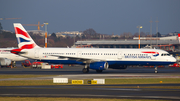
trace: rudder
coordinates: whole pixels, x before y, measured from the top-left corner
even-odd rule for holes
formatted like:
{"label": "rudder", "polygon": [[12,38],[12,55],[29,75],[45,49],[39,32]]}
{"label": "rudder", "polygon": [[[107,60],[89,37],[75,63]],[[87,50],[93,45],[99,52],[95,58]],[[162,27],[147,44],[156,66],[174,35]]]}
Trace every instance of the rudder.
{"label": "rudder", "polygon": [[14,27],[16,35],[16,36],[18,43],[18,48],[21,49],[30,49],[39,47],[34,41],[24,28],[20,23],[14,23]]}

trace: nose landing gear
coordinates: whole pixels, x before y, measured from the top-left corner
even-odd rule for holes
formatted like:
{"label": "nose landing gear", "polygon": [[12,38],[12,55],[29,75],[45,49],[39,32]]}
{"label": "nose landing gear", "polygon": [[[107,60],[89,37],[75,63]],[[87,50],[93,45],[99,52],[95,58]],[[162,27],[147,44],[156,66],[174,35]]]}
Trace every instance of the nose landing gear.
{"label": "nose landing gear", "polygon": [[157,68],[157,66],[153,66],[155,67],[155,73],[158,73]]}

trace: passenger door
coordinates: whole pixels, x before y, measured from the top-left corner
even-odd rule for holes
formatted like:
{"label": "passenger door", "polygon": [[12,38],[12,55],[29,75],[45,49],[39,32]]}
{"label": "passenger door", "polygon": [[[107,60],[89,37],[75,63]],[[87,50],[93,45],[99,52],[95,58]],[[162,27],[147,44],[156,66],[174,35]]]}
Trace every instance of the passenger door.
{"label": "passenger door", "polygon": [[[156,54],[152,54],[151,56],[151,60],[156,60]],[[157,53],[157,52],[156,51],[156,53]]]}
{"label": "passenger door", "polygon": [[81,57],[82,53],[83,52],[79,51],[78,50],[77,57]]}
{"label": "passenger door", "polygon": [[123,55],[123,54],[120,50],[117,55],[118,60],[119,59],[122,59]]}

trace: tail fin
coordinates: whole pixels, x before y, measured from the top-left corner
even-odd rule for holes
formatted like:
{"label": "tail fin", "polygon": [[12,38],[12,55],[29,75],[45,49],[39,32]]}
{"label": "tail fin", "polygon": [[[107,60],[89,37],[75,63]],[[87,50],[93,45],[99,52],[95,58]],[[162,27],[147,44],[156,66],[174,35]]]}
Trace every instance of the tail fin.
{"label": "tail fin", "polygon": [[178,40],[180,44],[180,33],[178,33]]}
{"label": "tail fin", "polygon": [[14,23],[14,27],[16,35],[16,36],[18,43],[18,48],[21,49],[30,49],[39,47],[30,36],[24,28],[20,23]]}

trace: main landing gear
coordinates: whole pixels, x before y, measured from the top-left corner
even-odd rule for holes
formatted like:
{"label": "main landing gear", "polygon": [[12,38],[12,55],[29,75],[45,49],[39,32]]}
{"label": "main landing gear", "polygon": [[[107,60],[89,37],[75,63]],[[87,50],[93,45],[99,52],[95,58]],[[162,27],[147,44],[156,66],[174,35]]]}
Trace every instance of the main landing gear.
{"label": "main landing gear", "polygon": [[12,67],[10,68],[16,68],[16,61],[12,61],[10,66]]}
{"label": "main landing gear", "polygon": [[[88,73],[89,71],[89,67],[90,66],[86,65],[85,66],[82,70],[83,73]],[[96,70],[97,73],[102,73],[103,70]]]}
{"label": "main landing gear", "polygon": [[88,73],[89,71],[89,66],[87,65],[86,64],[82,71],[84,73]]}

